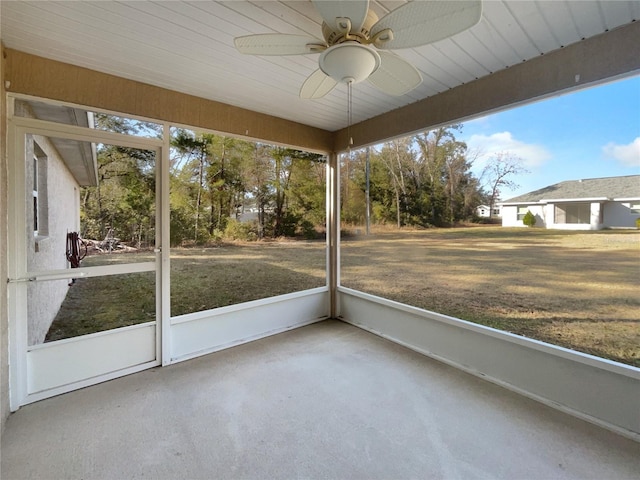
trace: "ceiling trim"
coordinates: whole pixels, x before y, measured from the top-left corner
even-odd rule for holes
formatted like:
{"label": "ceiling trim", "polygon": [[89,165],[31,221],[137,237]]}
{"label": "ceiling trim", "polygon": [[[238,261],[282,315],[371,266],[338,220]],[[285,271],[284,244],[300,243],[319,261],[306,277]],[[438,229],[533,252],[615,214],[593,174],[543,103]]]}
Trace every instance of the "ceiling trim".
{"label": "ceiling trim", "polygon": [[6,48],[3,53],[6,57],[5,70],[6,92],[17,93],[115,112],[207,129],[236,136],[325,153],[331,150],[333,143],[333,133],[328,131],[257,112],[111,75]]}
{"label": "ceiling trim", "polygon": [[[637,49],[640,44],[640,21],[629,24],[522,63],[409,105],[386,113],[354,125],[349,129],[354,148],[380,143],[386,140],[454,123],[562,92],[581,88],[616,77],[640,71],[640,56]],[[348,144],[349,132],[346,128],[335,133],[334,151],[344,151]]]}

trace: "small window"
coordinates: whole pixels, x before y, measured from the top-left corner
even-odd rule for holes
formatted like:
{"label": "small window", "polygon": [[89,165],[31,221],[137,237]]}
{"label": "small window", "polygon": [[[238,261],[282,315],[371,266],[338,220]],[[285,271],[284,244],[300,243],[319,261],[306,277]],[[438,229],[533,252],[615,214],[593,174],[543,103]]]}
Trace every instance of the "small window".
{"label": "small window", "polygon": [[38,186],[39,182],[38,177],[39,177],[38,166],[38,158],[34,156],[33,161],[33,188],[32,192],[33,202],[33,224],[34,236],[38,236],[39,230],[39,215],[40,217],[38,198]]}
{"label": "small window", "polygon": [[640,214],[640,202],[636,203],[631,203],[630,206],[630,212],[633,214]]}
{"label": "small window", "polygon": [[528,210],[529,210],[528,207],[524,206],[525,207],[518,207],[518,211],[517,218],[518,221],[522,221]]}
{"label": "small window", "polygon": [[48,227],[47,174],[47,157],[39,146],[34,141],[34,155],[32,161],[32,174],[33,178],[32,189],[33,219],[33,226],[34,236],[39,238],[48,236]]}

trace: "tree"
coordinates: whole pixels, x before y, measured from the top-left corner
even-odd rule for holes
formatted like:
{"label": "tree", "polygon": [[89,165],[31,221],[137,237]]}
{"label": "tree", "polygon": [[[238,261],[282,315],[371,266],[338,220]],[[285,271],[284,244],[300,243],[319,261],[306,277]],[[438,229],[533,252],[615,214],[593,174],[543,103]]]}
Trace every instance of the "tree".
{"label": "tree", "polygon": [[[370,151],[370,171],[369,175],[370,185],[371,219],[373,223],[397,222],[397,208],[392,177],[382,160],[380,148],[372,147]],[[352,152],[352,166],[349,178],[344,175],[345,169],[341,169],[341,187],[348,181],[353,186],[349,190],[349,202],[345,201],[344,187],[341,196],[342,206],[341,217],[345,222],[355,224],[363,224],[366,220],[366,149]]]}
{"label": "tree", "polygon": [[270,152],[270,146],[264,144],[254,143],[249,160],[245,165],[244,175],[246,191],[254,204],[253,206],[257,211],[258,220],[257,231],[257,236],[259,240],[265,237],[266,216],[266,212],[271,200],[271,192],[270,185],[272,181],[272,172]]}
{"label": "tree", "polygon": [[[155,236],[155,153],[150,151],[105,144],[98,144],[96,149],[99,181],[96,187],[82,187],[82,236],[86,238],[104,239],[110,231],[124,241],[139,248],[153,244]],[[132,135],[144,134],[149,135],[159,134],[156,125],[104,114],[96,114],[95,121],[97,129]]]}
{"label": "tree", "polygon": [[[478,180],[471,172],[472,159],[468,153],[466,144],[455,139],[455,133],[461,129],[461,125],[453,125],[409,137],[394,140],[371,149],[370,162],[370,194],[372,218],[374,222],[393,222],[399,227],[407,225],[415,226],[448,225],[471,217],[483,193]],[[349,176],[345,175],[346,168],[341,171],[342,184],[348,183],[359,188],[349,188],[349,206],[344,199],[347,190],[343,188],[342,218],[353,223],[364,221],[365,163],[364,150],[354,153]]]}
{"label": "tree", "polygon": [[315,227],[323,227],[326,222],[326,201],[325,196],[326,186],[325,182],[326,176],[326,161],[323,156],[299,152],[299,158],[294,159],[293,172],[289,187],[289,192],[288,212],[291,218],[296,221],[296,229],[307,238],[315,238],[317,234]]}
{"label": "tree", "polygon": [[225,229],[228,219],[237,212],[238,205],[242,205],[245,193],[244,176],[248,168],[247,163],[252,154],[251,143],[229,137],[206,133],[199,133],[179,128],[172,137],[172,190],[171,194],[172,206],[172,220],[175,212],[176,219],[175,225],[183,230],[183,220],[192,217],[193,240],[197,243],[207,242],[216,231],[221,232]]}
{"label": "tree", "polygon": [[[324,198],[324,175],[317,175],[317,165],[324,165],[325,160],[322,155],[280,147],[271,147],[271,156],[273,160],[274,170],[272,183],[274,204],[273,211],[273,237],[295,235],[300,228],[310,231],[307,222],[311,220],[305,218],[311,205],[324,207],[324,201],[317,198]],[[312,187],[303,189],[302,185],[309,183],[311,182]]]}
{"label": "tree", "polygon": [[419,155],[416,162],[415,170],[410,174],[416,189],[414,212],[415,221],[421,225],[449,225],[472,216],[473,204],[481,194],[478,181],[471,172],[473,160],[469,155],[466,143],[457,140],[455,136],[463,127],[459,123],[447,127],[443,127],[416,135],[413,139],[418,148]]}
{"label": "tree", "polygon": [[[255,237],[304,235],[316,237],[317,227],[325,224],[325,159],[322,155],[241,140],[235,138],[172,127],[169,170],[170,182],[170,245],[180,245],[187,241],[202,244],[226,235],[228,224],[234,217],[241,230],[253,233]],[[155,233],[155,152],[145,150],[99,144],[97,148],[99,185],[82,189],[82,235],[86,238],[104,238],[109,231],[134,246],[152,245]],[[157,125],[109,115],[96,115],[96,128],[131,135],[160,136]],[[258,212],[258,222],[238,222],[246,207]]]}
{"label": "tree", "polygon": [[524,214],[523,220],[523,224],[529,227],[531,227],[535,226],[536,222],[536,218],[534,214],[533,214],[529,209],[525,215]]}
{"label": "tree", "polygon": [[411,170],[414,157],[410,147],[411,137],[404,138],[385,143],[380,153],[380,159],[386,168],[391,179],[391,183],[395,199],[396,215],[396,222],[398,229],[407,222],[407,218],[403,220],[402,211],[407,212],[407,200],[409,196],[405,179],[405,173]]}
{"label": "tree", "polygon": [[513,191],[519,185],[509,178],[509,177],[530,172],[524,167],[524,160],[517,156],[508,152],[500,152],[490,158],[483,170],[481,177],[484,181],[486,188],[489,193],[489,198],[490,216],[493,216],[494,205],[504,187]]}
{"label": "tree", "polygon": [[209,195],[209,224],[208,229],[209,235],[213,234],[215,229],[224,230],[228,219],[237,214],[239,207],[243,204],[245,192],[245,178],[246,165],[252,153],[252,147],[250,143],[239,139],[217,135],[213,135],[209,150],[209,164],[206,176]]}
{"label": "tree", "polygon": [[[201,212],[201,208],[203,196],[206,163],[208,152],[208,147],[212,140],[212,135],[206,135],[198,136],[193,132],[183,129],[179,129],[172,140],[172,146],[186,159],[184,171],[192,172],[189,177],[195,176],[197,180],[196,187],[194,211],[195,211],[193,227],[194,237],[194,242],[198,243],[199,239],[199,235]],[[190,183],[191,178],[184,178]]]}
{"label": "tree", "polygon": [[364,164],[361,158],[361,152],[357,150],[351,150],[339,156],[340,168],[340,199],[341,221],[347,224],[359,224],[364,214],[359,210],[362,203],[362,192],[360,188],[360,172],[364,173]]}

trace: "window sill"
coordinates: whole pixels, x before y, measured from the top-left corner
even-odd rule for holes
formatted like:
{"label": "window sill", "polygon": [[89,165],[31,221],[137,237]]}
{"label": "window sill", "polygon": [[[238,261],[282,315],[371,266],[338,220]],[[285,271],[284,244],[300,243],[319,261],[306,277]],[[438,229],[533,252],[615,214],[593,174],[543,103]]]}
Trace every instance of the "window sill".
{"label": "window sill", "polygon": [[46,241],[48,241],[50,237],[49,236],[41,235],[36,235],[34,236],[35,244],[35,252],[37,253],[39,250],[40,245],[46,243]]}

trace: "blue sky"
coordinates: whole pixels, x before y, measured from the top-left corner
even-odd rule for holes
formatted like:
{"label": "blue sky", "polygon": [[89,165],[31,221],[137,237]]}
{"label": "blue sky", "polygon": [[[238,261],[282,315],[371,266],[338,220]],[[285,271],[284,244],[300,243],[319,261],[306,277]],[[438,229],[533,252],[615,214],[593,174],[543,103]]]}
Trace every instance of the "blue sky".
{"label": "blue sky", "polygon": [[565,180],[640,174],[640,75],[544,100],[466,122],[457,138],[466,142],[472,155],[478,155],[473,170],[479,175],[487,158],[500,152],[507,152],[523,159],[525,166],[530,172],[513,178],[520,188],[502,191],[501,199],[505,199]]}

